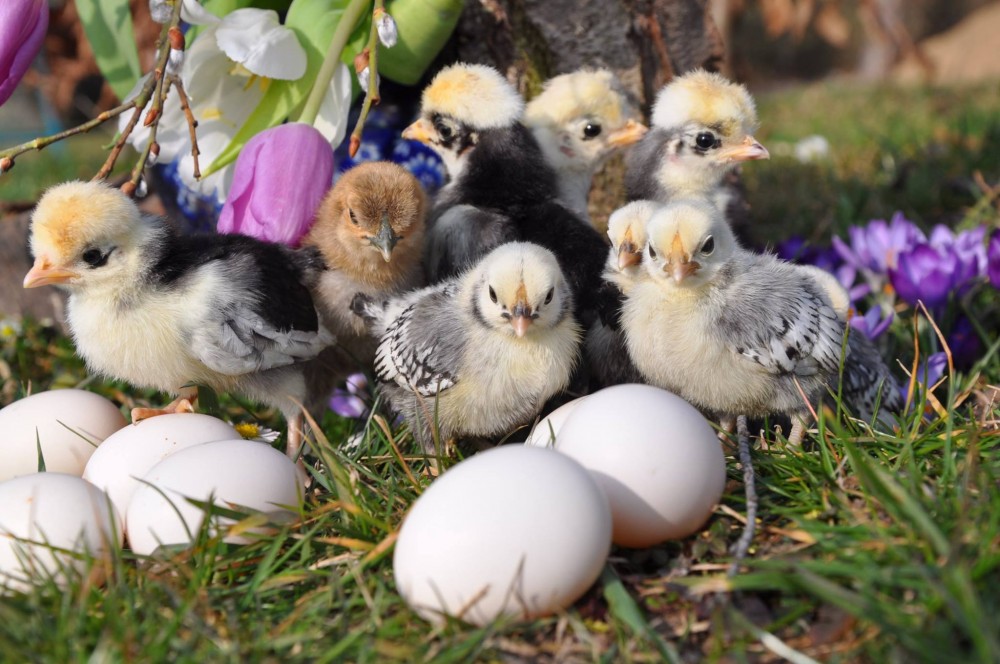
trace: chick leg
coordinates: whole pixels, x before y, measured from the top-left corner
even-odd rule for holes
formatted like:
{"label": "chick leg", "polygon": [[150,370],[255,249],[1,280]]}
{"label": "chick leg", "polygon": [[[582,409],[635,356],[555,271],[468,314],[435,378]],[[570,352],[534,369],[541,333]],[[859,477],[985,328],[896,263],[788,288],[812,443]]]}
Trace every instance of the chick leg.
{"label": "chick leg", "polygon": [[755,485],[755,475],[750,452],[750,436],[746,416],[739,416],[736,421],[739,459],[742,466],[746,501],[746,522],[743,532],[732,549],[733,560],[726,574],[731,577],[738,573],[742,561],[746,556],[752,543],[755,532],[758,501]]}
{"label": "chick leg", "polygon": [[139,407],[131,409],[131,418],[133,423],[137,423],[142,420],[152,417],[166,414],[183,413],[194,413],[193,403],[197,401],[197,388],[189,388],[181,390],[177,398],[163,408],[147,408]]}
{"label": "chick leg", "polygon": [[286,449],[287,456],[294,461],[297,460],[301,463],[300,454],[304,438],[304,417],[301,410],[297,414],[287,418],[288,430]]}
{"label": "chick leg", "polygon": [[809,422],[810,415],[807,411],[806,413],[798,413],[791,416],[792,422],[792,426],[787,440],[790,445],[801,446],[803,438]]}

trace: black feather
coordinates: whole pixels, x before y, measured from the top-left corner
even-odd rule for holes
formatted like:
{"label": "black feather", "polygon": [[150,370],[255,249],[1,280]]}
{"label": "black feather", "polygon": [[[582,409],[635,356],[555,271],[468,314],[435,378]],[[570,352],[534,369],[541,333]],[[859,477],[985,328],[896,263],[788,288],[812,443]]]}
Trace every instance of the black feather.
{"label": "black feather", "polygon": [[247,236],[231,234],[208,234],[182,235],[168,230],[162,242],[154,245],[157,252],[149,275],[152,285],[167,289],[175,287],[198,269],[217,261],[222,263],[243,281],[242,285],[256,296],[257,303],[256,312],[268,323],[283,331],[294,329],[305,332],[316,332],[319,327],[318,316],[308,286],[311,276],[316,269],[315,257],[278,244],[269,243]]}

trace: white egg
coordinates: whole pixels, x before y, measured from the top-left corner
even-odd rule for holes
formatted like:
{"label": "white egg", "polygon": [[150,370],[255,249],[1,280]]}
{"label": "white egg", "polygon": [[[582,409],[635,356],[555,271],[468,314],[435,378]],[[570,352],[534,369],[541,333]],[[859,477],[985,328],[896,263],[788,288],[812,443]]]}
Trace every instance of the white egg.
{"label": "white egg", "polygon": [[550,614],[570,605],[586,591],[599,576],[610,550],[611,518],[606,498],[585,469],[571,459],[547,448],[511,445],[483,452],[454,466],[434,482],[413,505],[400,530],[394,553],[394,574],[397,588],[407,603],[426,619],[438,623],[445,613],[482,626],[502,615],[525,618]]}
{"label": "white egg", "polygon": [[687,537],[700,529],[720,499],[724,488],[726,472],[725,459],[720,442],[711,426],[693,406],[671,392],[645,385],[618,385],[591,394],[581,406],[572,412],[558,433],[555,449],[573,458],[590,470],[608,497],[612,513],[614,543],[627,547],[647,547],[672,539]]}
{"label": "white egg", "polygon": [[551,447],[554,443],[556,436],[570,414],[586,397],[580,397],[561,406],[539,421],[533,428],[524,444],[530,446]]}
{"label": "white egg", "polygon": [[21,476],[0,483],[0,590],[26,591],[34,583],[50,579],[64,589],[74,576],[88,576],[93,583],[103,582],[105,566],[100,562],[121,546],[122,528],[105,493],[80,477],[59,473],[44,472]]}
{"label": "white egg", "polygon": [[[197,537],[206,513],[186,498],[207,502],[212,496],[216,505],[238,509],[243,508],[268,514],[276,519],[289,517],[302,501],[303,485],[295,464],[283,454],[263,443],[241,440],[231,440],[206,443],[180,450],[155,465],[144,475],[142,485],[134,493],[126,511],[126,528],[131,549],[141,555],[150,555],[160,544],[187,544]],[[213,533],[232,524],[234,519],[215,516],[211,525]],[[252,535],[227,535],[226,542],[245,543],[258,538]]]}
{"label": "white egg", "polygon": [[135,490],[140,484],[137,478],[142,477],[155,465],[177,451],[200,444],[214,441],[239,439],[240,435],[232,426],[216,418],[207,415],[194,413],[177,413],[153,417],[122,428],[107,438],[90,458],[83,472],[84,478],[108,493],[120,516],[124,519],[126,508]]}
{"label": "white egg", "polygon": [[94,393],[76,389],[63,389],[37,393],[14,402],[0,410],[0,481],[38,472],[39,467],[38,450],[40,446],[46,470],[80,476],[87,462],[99,444],[111,434],[127,424],[126,419],[112,402]]}

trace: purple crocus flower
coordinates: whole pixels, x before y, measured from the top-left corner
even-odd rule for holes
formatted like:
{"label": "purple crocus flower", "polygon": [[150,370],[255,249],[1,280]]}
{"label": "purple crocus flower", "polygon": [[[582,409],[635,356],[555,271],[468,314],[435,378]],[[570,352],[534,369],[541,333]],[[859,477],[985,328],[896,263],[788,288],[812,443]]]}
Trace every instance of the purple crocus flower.
{"label": "purple crocus flower", "polygon": [[[947,355],[943,352],[939,352],[931,355],[918,366],[916,374],[917,390],[917,399],[919,402],[919,394],[921,390],[928,390],[936,384],[942,377],[947,369]],[[908,382],[899,386],[899,391],[903,400],[906,400],[908,389]]]}
{"label": "purple crocus flower", "polygon": [[955,258],[956,272],[953,279],[953,286],[960,294],[969,289],[977,279],[986,273],[988,258],[984,241],[986,230],[985,226],[981,226],[955,234],[947,226],[939,225],[933,229],[929,243],[941,252],[951,252]]}
{"label": "purple crocus flower", "polygon": [[898,255],[898,269],[890,269],[889,274],[892,285],[901,299],[913,306],[920,300],[929,310],[940,310],[947,300],[955,285],[954,281],[957,267],[957,258],[952,251],[937,249],[929,244],[922,243]]}
{"label": "purple crocus flower", "polygon": [[333,149],[321,133],[310,125],[299,123],[290,123],[271,128],[258,134],[247,142],[237,159],[232,186],[219,218],[218,229],[219,233],[237,233],[252,236],[262,240],[295,246],[309,229],[318,206],[331,185],[334,166]]}
{"label": "purple crocus flower", "polygon": [[1000,289],[1000,230],[994,232],[991,236],[987,251],[988,258],[986,272],[992,285],[996,288]]}
{"label": "purple crocus flower", "polygon": [[853,226],[848,229],[849,243],[835,236],[832,241],[834,248],[847,264],[861,271],[872,291],[880,291],[890,270],[897,267],[899,255],[921,242],[926,242],[926,238],[917,226],[905,218],[901,213],[897,212],[889,222],[882,220],[873,220],[865,226]]}
{"label": "purple crocus flower", "polygon": [[948,345],[951,351],[955,367],[962,370],[966,370],[972,367],[982,356],[983,349],[981,340],[968,318],[963,317],[958,319],[947,336]]}
{"label": "purple crocus flower", "polygon": [[49,23],[49,10],[47,0],[3,0],[0,4],[0,106],[7,101],[28,69],[41,47]]}
{"label": "purple crocus flower", "polygon": [[354,373],[346,379],[346,388],[337,388],[330,400],[329,404],[331,409],[340,416],[355,419],[365,417],[368,412],[368,403],[369,395],[367,391],[368,382],[366,376],[361,373]]}
{"label": "purple crocus flower", "polygon": [[860,332],[871,340],[875,340],[887,330],[893,319],[894,313],[890,310],[887,316],[883,317],[881,308],[877,306],[873,306],[863,315],[856,315],[851,317],[850,322],[851,327]]}

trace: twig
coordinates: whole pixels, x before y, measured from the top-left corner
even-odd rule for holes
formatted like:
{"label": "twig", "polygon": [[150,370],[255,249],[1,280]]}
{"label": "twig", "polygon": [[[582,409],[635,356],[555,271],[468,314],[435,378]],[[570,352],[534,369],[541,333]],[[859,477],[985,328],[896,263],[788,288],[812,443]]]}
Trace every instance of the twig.
{"label": "twig", "polygon": [[[181,2],[177,2],[174,8],[170,23],[164,26],[157,46],[160,50],[155,75],[151,75],[133,100],[125,102],[114,108],[101,113],[94,118],[75,127],[44,137],[36,138],[16,146],[0,151],[0,160],[3,164],[3,172],[14,166],[14,159],[21,154],[33,150],[39,151],[48,146],[63,139],[89,131],[133,108],[133,114],[125,128],[116,140],[109,156],[93,179],[97,180],[104,179],[109,175],[127,140],[143,111],[152,97],[156,114],[151,110],[146,123],[153,127],[153,136],[158,122],[165,92],[161,74],[165,69],[170,52],[168,41],[168,35],[171,28],[176,28],[180,21]],[[145,164],[145,156],[140,163]]]}
{"label": "twig", "polygon": [[384,0],[374,0],[373,16],[368,43],[361,55],[367,54],[367,67],[369,72],[368,87],[355,127],[351,134],[349,146],[349,156],[354,157],[359,149],[361,142],[361,137],[365,121],[372,105],[380,101],[378,85],[379,80],[377,63],[378,59],[379,41],[377,22],[374,17],[384,10]]}
{"label": "twig", "polygon": [[187,121],[190,135],[190,139],[192,147],[191,152],[193,160],[193,175],[196,180],[201,178],[199,162],[200,151],[197,143],[196,130],[198,123],[191,110],[189,100],[183,87],[182,81],[178,75],[175,74],[170,76],[170,82],[176,89],[179,96],[180,105]]}
{"label": "twig", "polygon": [[162,114],[161,109],[170,86],[167,82],[167,65],[171,51],[170,32],[172,28],[176,28],[180,21],[182,2],[178,2],[174,5],[170,23],[164,26],[159,43],[159,52],[154,74],[150,79],[155,80],[155,91],[152,97],[152,104],[145,117],[144,124],[150,127],[149,139],[137,162],[133,168],[131,178],[122,188],[127,194],[132,195],[138,187],[142,174],[151,152],[158,151],[159,147],[156,141],[156,135]]}
{"label": "twig", "polygon": [[750,437],[746,415],[740,415],[737,419],[737,434],[739,459],[743,469],[746,503],[746,521],[743,532],[733,548],[733,560],[727,572],[727,576],[732,577],[738,573],[741,562],[746,556],[753,539],[755,531],[755,524],[758,507],[758,498],[755,487],[755,477],[750,450]]}

